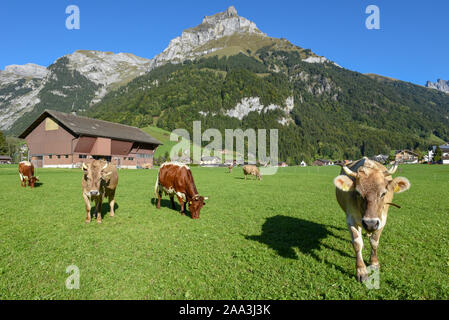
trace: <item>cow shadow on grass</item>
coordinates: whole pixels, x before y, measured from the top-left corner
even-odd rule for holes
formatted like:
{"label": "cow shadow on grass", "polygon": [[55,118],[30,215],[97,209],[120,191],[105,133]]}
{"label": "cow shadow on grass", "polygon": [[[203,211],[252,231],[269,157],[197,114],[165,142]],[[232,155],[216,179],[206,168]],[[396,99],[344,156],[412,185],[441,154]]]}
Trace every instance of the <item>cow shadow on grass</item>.
{"label": "cow shadow on grass", "polygon": [[[172,208],[171,201],[172,200],[168,199],[161,198],[161,208],[167,208],[176,213],[180,214],[181,206],[177,200],[176,199],[174,200],[175,206],[176,207]],[[185,216],[192,218],[190,217],[192,217],[191,213],[188,208],[188,206],[189,205],[185,204]],[[154,207],[155,209],[157,204],[158,199],[156,198],[152,198],[151,203]]]}
{"label": "cow shadow on grass", "polygon": [[[102,203],[101,212],[101,217],[103,218],[110,213],[110,206],[108,202],[104,202]],[[95,203],[94,201],[91,205],[91,217],[95,217]],[[116,202],[114,205],[114,213],[117,213],[117,208],[118,210],[119,206]]]}
{"label": "cow shadow on grass", "polygon": [[297,248],[301,253],[312,257],[319,262],[323,262],[345,274],[350,277],[354,276],[340,266],[336,265],[330,261],[317,255],[317,251],[326,248],[334,251],[341,255],[352,259],[354,257],[341,250],[331,247],[322,241],[328,237],[334,237],[340,240],[349,241],[333,233],[331,229],[343,229],[337,227],[329,226],[297,218],[282,215],[278,215],[266,219],[262,227],[262,235],[256,235],[244,236],[248,240],[257,241],[266,245],[275,250],[280,256],[291,259],[298,259],[297,254],[293,248]]}

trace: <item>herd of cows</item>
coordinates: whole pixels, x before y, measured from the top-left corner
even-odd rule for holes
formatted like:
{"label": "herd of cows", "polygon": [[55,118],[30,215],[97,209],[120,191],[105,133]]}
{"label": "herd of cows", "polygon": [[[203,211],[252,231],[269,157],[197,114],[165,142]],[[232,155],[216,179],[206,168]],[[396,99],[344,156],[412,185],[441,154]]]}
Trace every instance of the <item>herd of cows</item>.
{"label": "herd of cows", "polygon": [[[389,170],[381,164],[368,158],[364,158],[343,166],[340,174],[334,179],[337,201],[346,215],[346,221],[351,237],[356,257],[356,274],[358,281],[365,281],[368,277],[367,269],[362,256],[363,243],[362,230],[366,231],[371,247],[370,265],[375,268],[379,268],[377,251],[381,234],[386,224],[389,205],[400,207],[392,202],[394,193],[404,192],[410,188],[410,182],[404,177],[392,177],[398,167],[397,162]],[[174,196],[176,195],[181,206],[180,213],[184,215],[187,203],[192,219],[198,219],[202,208],[208,198],[199,195],[190,169],[187,165],[176,162],[166,162],[160,166],[155,185],[156,208],[160,209],[162,193],[169,194],[172,208],[175,209]],[[96,160],[91,163],[82,165],[83,174],[82,181],[82,193],[86,208],[86,223],[91,222],[91,201],[95,202],[94,214],[98,223],[101,223],[101,211],[103,199],[107,196],[110,207],[110,215],[114,217],[115,193],[118,182],[118,173],[115,165],[103,160]],[[27,161],[21,161],[19,165],[19,174],[22,186],[34,187],[39,178],[34,176],[34,167],[32,163]],[[247,175],[253,175],[260,180],[262,180],[261,174],[255,165],[244,165],[243,172],[246,180]],[[228,169],[232,173],[232,166]]]}

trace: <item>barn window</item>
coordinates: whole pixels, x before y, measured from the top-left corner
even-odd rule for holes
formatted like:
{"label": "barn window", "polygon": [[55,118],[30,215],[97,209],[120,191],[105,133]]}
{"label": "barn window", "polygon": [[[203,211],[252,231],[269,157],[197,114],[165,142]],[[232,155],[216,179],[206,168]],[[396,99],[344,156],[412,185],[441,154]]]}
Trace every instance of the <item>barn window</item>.
{"label": "barn window", "polygon": [[133,160],[133,157],[131,157],[127,158],[131,161]]}
{"label": "barn window", "polygon": [[82,159],[88,158],[87,157],[87,155],[85,155],[79,154],[79,158]]}
{"label": "barn window", "polygon": [[57,158],[60,159],[62,157],[59,155],[57,155]]}
{"label": "barn window", "polygon": [[52,155],[49,155],[48,158],[51,159],[52,159]]}
{"label": "barn window", "polygon": [[65,158],[68,159],[68,155],[65,155]]}
{"label": "barn window", "polygon": [[50,118],[46,118],[45,123],[45,130],[47,131],[58,130],[59,126],[58,125],[55,121]]}

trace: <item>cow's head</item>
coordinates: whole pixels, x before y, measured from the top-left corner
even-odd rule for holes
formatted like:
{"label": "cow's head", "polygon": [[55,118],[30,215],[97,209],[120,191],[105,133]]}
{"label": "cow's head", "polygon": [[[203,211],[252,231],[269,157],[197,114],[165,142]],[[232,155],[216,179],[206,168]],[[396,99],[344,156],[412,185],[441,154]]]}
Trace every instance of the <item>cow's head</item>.
{"label": "cow's head", "polygon": [[29,186],[32,188],[34,188],[36,182],[39,181],[38,176],[36,177],[37,176],[32,176],[28,181]]}
{"label": "cow's head", "polygon": [[205,200],[208,200],[208,197],[204,197],[199,195],[195,195],[189,202],[189,209],[192,215],[193,220],[194,219],[198,219],[199,217],[200,212],[201,208],[205,205]]}
{"label": "cow's head", "polygon": [[105,161],[96,160],[89,164],[83,163],[82,167],[84,174],[85,186],[84,191],[88,196],[93,197],[99,196],[101,191],[101,185],[105,183],[110,177],[113,171],[105,171],[108,165]]}
{"label": "cow's head", "polygon": [[342,167],[346,175],[339,175],[333,180],[337,188],[345,192],[353,192],[355,197],[356,207],[360,210],[362,217],[362,227],[369,232],[382,228],[385,224],[389,206],[395,204],[391,203],[394,193],[400,193],[410,189],[410,182],[405,177],[397,177],[393,179],[392,176],[398,168],[397,163],[389,170],[383,170],[378,166],[362,166],[355,173],[346,166]]}

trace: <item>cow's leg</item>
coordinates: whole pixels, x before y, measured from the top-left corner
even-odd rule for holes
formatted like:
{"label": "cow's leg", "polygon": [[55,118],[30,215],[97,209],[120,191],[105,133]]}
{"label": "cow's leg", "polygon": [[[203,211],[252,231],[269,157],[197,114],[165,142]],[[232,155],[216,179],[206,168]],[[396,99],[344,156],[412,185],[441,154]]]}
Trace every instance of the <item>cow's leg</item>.
{"label": "cow's leg", "polygon": [[181,207],[180,214],[185,215],[185,203],[183,199],[181,197],[177,196],[179,202]]}
{"label": "cow's leg", "polygon": [[115,212],[114,214],[115,198],[115,191],[116,190],[112,191],[108,198],[109,203],[110,207],[110,216],[113,217],[114,217]]}
{"label": "cow's leg", "polygon": [[83,193],[83,196],[86,208],[86,218],[85,222],[88,223],[90,223],[91,219],[91,202],[87,195]]}
{"label": "cow's leg", "polygon": [[95,212],[96,210],[97,223],[101,223],[102,221],[102,215],[101,217],[102,211],[102,197],[100,196],[96,201],[96,205]]}
{"label": "cow's leg", "polygon": [[382,232],[383,228],[372,233],[370,237],[371,252],[370,261],[370,265],[375,268],[377,269],[380,268],[379,261],[378,263],[377,250],[378,246],[380,237]]}
{"label": "cow's leg", "polygon": [[352,242],[356,256],[356,272],[357,280],[361,282],[367,280],[368,275],[365,263],[364,263],[362,254],[363,244],[362,231],[360,226],[355,226],[348,223],[348,227],[352,238]]}
{"label": "cow's leg", "polygon": [[172,194],[169,195],[171,203],[171,208],[174,209],[175,209],[174,195]]}
{"label": "cow's leg", "polygon": [[158,194],[157,205],[156,204],[157,209],[160,209],[161,204],[161,200],[162,192],[160,189],[158,189],[157,194]]}

